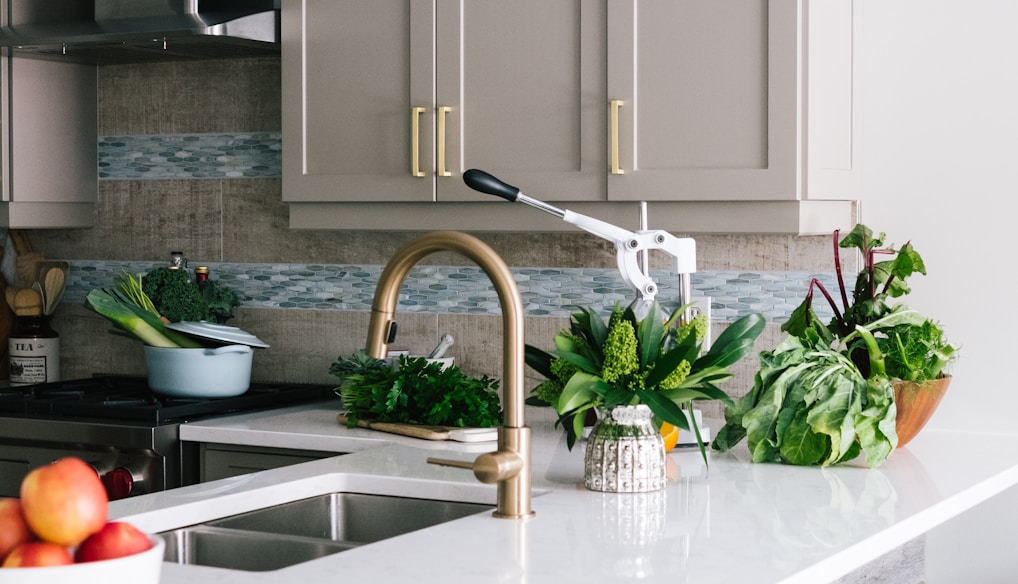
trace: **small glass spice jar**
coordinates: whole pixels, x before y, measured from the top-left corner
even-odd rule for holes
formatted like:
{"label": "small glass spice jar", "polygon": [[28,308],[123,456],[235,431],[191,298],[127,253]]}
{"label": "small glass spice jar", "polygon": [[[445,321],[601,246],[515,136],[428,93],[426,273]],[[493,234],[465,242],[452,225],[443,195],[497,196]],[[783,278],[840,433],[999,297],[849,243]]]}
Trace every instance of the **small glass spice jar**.
{"label": "small glass spice jar", "polygon": [[9,339],[10,385],[15,386],[60,381],[60,335],[50,327],[50,316],[17,316]]}
{"label": "small glass spice jar", "polygon": [[197,266],[195,269],[195,282],[200,286],[207,282],[209,277],[209,268],[206,266]]}
{"label": "small glass spice jar", "polygon": [[181,251],[171,251],[170,269],[187,269],[187,260],[184,256],[184,253]]}

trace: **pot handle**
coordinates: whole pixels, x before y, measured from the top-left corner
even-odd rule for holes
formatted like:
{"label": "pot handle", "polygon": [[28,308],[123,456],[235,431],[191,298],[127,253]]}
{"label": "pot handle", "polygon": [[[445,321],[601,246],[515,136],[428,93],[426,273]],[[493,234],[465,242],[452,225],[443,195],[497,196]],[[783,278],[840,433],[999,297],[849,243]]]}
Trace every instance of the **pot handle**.
{"label": "pot handle", "polygon": [[251,347],[247,345],[234,344],[232,345],[227,345],[212,349],[205,349],[205,355],[214,355],[226,353],[248,353],[252,351]]}

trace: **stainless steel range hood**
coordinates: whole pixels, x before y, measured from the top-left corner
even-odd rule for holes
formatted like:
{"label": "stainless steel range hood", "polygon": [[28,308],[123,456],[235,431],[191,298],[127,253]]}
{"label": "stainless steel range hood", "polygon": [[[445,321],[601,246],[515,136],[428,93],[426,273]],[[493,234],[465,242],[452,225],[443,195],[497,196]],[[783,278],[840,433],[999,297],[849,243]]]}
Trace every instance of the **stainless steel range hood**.
{"label": "stainless steel range hood", "polygon": [[0,18],[0,46],[9,47],[13,55],[101,65],[166,60],[185,60],[279,54],[279,0],[3,0],[4,11]]}

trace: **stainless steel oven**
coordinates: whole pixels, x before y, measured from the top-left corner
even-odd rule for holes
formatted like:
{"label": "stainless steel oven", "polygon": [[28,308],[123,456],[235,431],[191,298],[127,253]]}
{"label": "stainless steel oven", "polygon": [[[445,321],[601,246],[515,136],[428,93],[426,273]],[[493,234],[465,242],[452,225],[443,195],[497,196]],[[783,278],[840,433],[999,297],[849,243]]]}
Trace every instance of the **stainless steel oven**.
{"label": "stainless steel oven", "polygon": [[192,484],[198,481],[197,449],[179,441],[179,426],[188,422],[238,413],[336,398],[330,386],[281,383],[254,383],[246,393],[232,398],[210,399],[169,398],[151,393],[144,378],[111,376],[98,377],[11,388],[0,388],[0,497],[16,497],[23,477],[32,469],[66,456],[77,456],[92,464],[103,481],[112,500]]}

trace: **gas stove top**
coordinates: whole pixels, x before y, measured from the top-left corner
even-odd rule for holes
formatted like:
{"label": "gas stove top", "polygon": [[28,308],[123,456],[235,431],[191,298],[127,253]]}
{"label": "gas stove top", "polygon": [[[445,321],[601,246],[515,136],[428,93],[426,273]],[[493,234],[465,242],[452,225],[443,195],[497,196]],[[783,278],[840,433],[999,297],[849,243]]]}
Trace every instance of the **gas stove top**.
{"label": "gas stove top", "polygon": [[18,387],[0,388],[0,417],[37,418],[110,422],[126,422],[156,426],[179,423],[223,415],[325,400],[335,396],[330,386],[286,383],[253,383],[248,391],[239,396],[226,398],[179,398],[153,394],[143,377],[98,376],[89,378]]}

